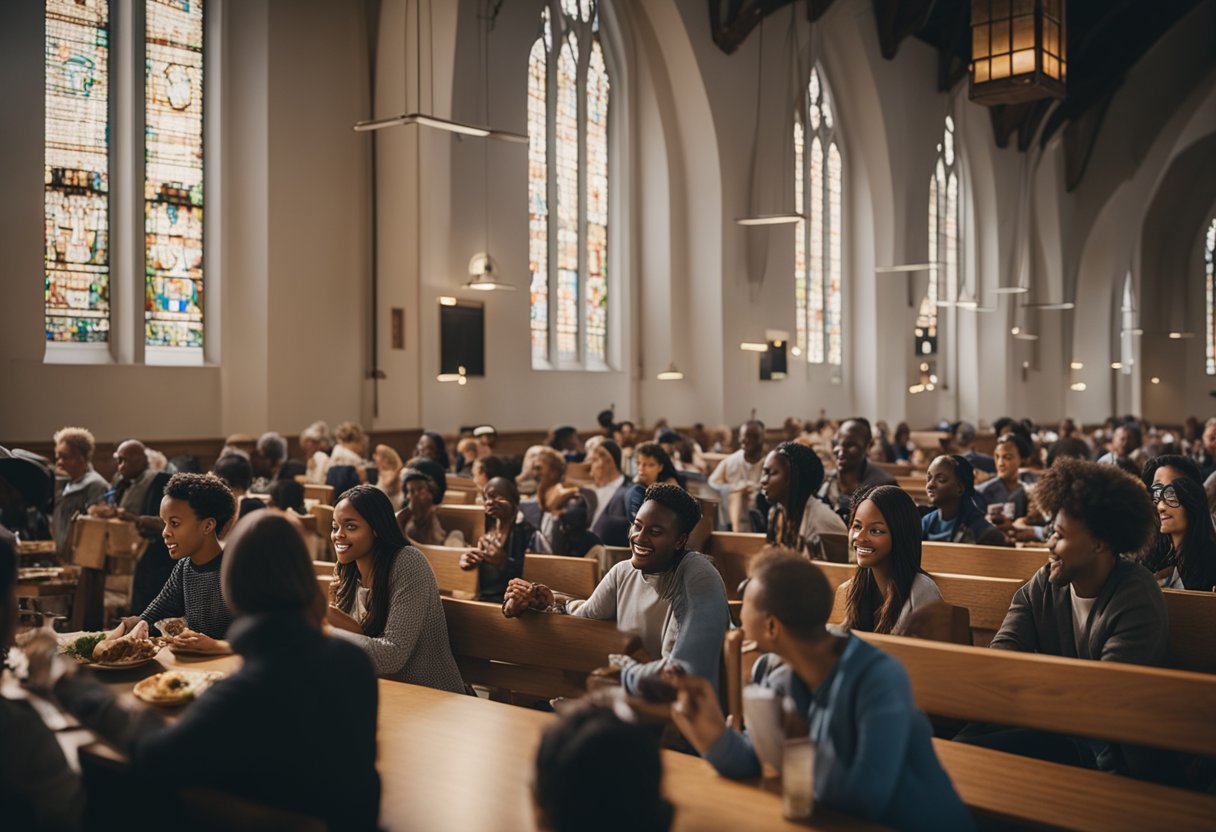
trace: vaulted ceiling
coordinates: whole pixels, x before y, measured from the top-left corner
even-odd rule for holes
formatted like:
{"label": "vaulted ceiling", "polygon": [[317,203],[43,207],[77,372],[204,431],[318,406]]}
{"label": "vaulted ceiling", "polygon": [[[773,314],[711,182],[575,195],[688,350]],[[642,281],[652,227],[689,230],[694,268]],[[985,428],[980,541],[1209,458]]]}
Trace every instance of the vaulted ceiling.
{"label": "vaulted ceiling", "polygon": [[[1063,129],[1067,186],[1070,191],[1080,185],[1110,101],[1131,68],[1169,29],[1203,0],[1065,0],[1068,72],[1066,97],[1059,101],[1048,98],[1027,103],[995,105],[990,108],[993,131],[997,146],[1005,147],[1015,140],[1019,150],[1026,151],[1036,140],[1042,146]],[[912,36],[936,48],[938,55],[936,78],[925,78],[943,92],[966,78],[971,57],[970,0],[872,0],[881,55],[892,60],[905,40]],[[813,23],[831,7],[834,0],[707,0],[714,42],[728,54],[733,53],[765,17],[794,3],[806,6],[806,18]]]}

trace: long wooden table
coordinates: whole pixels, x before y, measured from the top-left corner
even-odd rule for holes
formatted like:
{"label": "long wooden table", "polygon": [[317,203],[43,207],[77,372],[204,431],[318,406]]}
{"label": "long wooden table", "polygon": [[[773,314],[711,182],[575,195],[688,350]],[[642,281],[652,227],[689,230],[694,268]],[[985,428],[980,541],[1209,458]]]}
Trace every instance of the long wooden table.
{"label": "long wooden table", "polygon": [[[530,797],[536,748],[543,730],[555,718],[552,714],[383,679],[379,680],[378,747],[377,766],[382,780],[381,827],[390,830],[535,830],[536,824]],[[663,750],[664,792],[676,807],[675,830],[731,829],[738,830],[872,829],[881,827],[820,808],[811,825],[783,821],[780,794],[751,783],[732,781],[718,776],[709,764],[699,758]],[[126,671],[92,671],[117,694],[127,695],[137,680],[166,669],[185,668],[234,672],[241,664],[236,656],[197,660],[178,659],[166,648],[152,665]],[[309,761],[309,765],[325,765],[327,761]]]}

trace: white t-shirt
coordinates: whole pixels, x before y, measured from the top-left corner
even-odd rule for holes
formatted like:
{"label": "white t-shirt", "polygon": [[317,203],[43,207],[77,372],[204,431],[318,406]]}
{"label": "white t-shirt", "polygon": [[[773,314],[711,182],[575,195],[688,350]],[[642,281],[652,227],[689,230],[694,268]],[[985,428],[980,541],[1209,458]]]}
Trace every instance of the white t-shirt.
{"label": "white t-shirt", "polygon": [[1085,633],[1090,613],[1097,598],[1083,598],[1077,595],[1070,583],[1069,588],[1072,610],[1072,620],[1074,640],[1078,654],[1082,653],[1081,646],[1085,637]]}

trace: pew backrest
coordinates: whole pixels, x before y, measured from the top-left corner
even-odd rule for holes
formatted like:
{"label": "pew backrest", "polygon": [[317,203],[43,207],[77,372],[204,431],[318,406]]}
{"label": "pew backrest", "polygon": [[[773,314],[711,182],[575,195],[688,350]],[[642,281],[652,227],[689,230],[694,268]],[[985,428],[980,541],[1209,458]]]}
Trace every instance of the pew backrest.
{"label": "pew backrest", "polygon": [[587,676],[592,670],[608,665],[608,655],[624,652],[630,639],[618,631],[614,623],[559,614],[529,613],[514,619],[505,619],[499,605],[444,597],[443,602],[450,643],[465,682],[513,691],[539,697],[580,696],[585,693]]}
{"label": "pew backrest", "polygon": [[922,545],[922,568],[931,573],[935,572],[1028,580],[1046,563],[1049,551],[1045,548],[1020,548],[958,543],[925,541]]}
{"label": "pew backrest", "polygon": [[524,561],[523,578],[529,581],[543,584],[551,589],[582,599],[589,598],[598,583],[599,575],[599,562],[595,559],[566,556],[527,553]]}
{"label": "pew backrest", "polygon": [[918,705],[932,715],[970,721],[990,722],[1216,757],[1216,675],[939,643],[895,636],[857,633],[859,637],[895,657],[907,670]]}
{"label": "pew backrest", "polygon": [[482,506],[441,503],[435,507],[440,524],[447,533],[458,529],[463,533],[465,541],[471,545],[475,544],[484,534],[486,513]]}
{"label": "pew backrest", "polygon": [[479,588],[479,577],[476,569],[466,571],[459,568],[459,560],[465,548],[428,545],[418,545],[417,548],[423,553],[435,576],[440,593],[444,595],[451,595],[458,598],[476,599]]}
{"label": "pew backrest", "polygon": [[1170,667],[1181,669],[1216,674],[1216,593],[1175,590],[1163,590],[1169,621],[1169,633]]}

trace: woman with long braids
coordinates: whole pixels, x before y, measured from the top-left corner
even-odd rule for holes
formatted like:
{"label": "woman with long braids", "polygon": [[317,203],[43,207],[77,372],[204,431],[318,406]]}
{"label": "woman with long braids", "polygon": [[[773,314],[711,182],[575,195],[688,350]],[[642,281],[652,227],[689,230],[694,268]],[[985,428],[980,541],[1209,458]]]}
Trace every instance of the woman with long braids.
{"label": "woman with long braids", "polygon": [[849,526],[849,545],[858,567],[852,578],[838,587],[837,594],[844,594],[846,609],[843,625],[846,629],[901,635],[913,612],[943,599],[936,585],[921,568],[921,544],[918,509],[910,496],[897,486],[881,485],[856,494],[851,510]]}
{"label": "woman with long braids", "polygon": [[372,485],[361,485],[344,492],[335,506],[331,538],[338,559],[327,617],[334,635],[359,645],[369,654],[378,676],[454,692],[464,692],[464,686],[450,648],[445,619],[434,575],[421,551],[409,545],[396,520],[389,497]]}
{"label": "woman with long braids", "polygon": [[939,541],[999,546],[1011,546],[1006,536],[988,520],[975,491],[974,469],[970,462],[960,454],[938,456],[930,465],[926,477],[926,493],[935,510],[920,519],[922,540]]}
{"label": "woman with long braids", "polygon": [[797,551],[811,559],[832,560],[823,542],[823,534],[844,535],[847,530],[843,521],[817,494],[825,474],[823,464],[813,450],[797,442],[784,442],[765,457],[762,469],[760,487],[770,507],[767,519],[767,538],[769,542]]}

